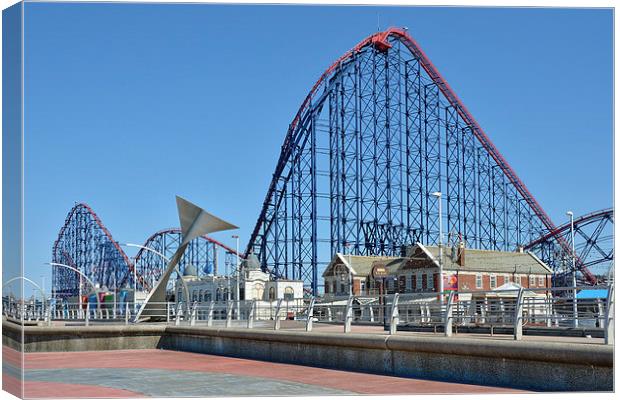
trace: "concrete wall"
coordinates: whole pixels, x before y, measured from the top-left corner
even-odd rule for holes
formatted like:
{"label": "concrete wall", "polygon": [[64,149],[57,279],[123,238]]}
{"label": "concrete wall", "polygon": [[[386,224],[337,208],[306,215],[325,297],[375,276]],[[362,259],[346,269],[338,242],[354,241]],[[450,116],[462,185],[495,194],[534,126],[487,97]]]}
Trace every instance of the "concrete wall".
{"label": "concrete wall", "polygon": [[[321,333],[172,326],[167,327],[155,326],[91,326],[54,328],[24,327],[25,351],[52,351],[105,350],[129,348],[156,348],[231,356],[346,370],[386,374],[399,376],[512,387],[532,390],[551,391],[613,391],[613,347],[602,345],[514,341],[504,340],[448,338],[440,337],[416,337],[401,335],[386,336],[382,335]],[[5,336],[8,324],[3,324]]]}

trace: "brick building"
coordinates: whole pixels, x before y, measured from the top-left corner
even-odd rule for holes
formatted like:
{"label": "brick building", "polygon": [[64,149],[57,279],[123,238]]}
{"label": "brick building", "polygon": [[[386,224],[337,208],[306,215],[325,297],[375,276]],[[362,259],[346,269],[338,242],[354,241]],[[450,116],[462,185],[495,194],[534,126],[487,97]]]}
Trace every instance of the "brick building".
{"label": "brick building", "polygon": [[[384,257],[344,255],[337,252],[323,274],[325,295],[345,295],[350,293],[349,276],[349,268],[353,279],[353,295],[391,293],[404,293],[437,291],[439,287],[439,248],[435,246],[427,246],[419,243],[404,250],[402,257]],[[508,283],[513,283],[524,288],[542,288],[551,286],[552,270],[532,253],[519,251],[511,252],[466,249],[464,245],[456,247],[445,247],[443,254],[443,268],[444,290],[474,291],[493,290]]]}

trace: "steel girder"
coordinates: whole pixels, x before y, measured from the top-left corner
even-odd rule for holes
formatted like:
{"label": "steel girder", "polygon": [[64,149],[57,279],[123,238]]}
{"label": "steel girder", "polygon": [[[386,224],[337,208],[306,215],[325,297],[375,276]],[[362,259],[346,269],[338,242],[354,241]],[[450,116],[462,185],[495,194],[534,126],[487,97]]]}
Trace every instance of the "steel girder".
{"label": "steel girder", "polygon": [[[53,247],[52,256],[53,263],[63,264],[77,269],[95,283],[112,290],[125,286],[127,274],[134,269],[130,260],[110,234],[99,218],[87,204],[79,203],[71,209]],[[80,275],[70,269],[52,265],[52,284],[53,296],[63,298],[71,296],[77,296],[79,292]],[[91,288],[82,287],[90,292]]]}
{"label": "steel girder", "polygon": [[[575,268],[579,271],[578,280],[584,280],[583,271],[588,270],[593,271],[597,276],[599,281],[605,280],[608,272],[613,269],[614,249],[613,237],[614,219],[613,209],[605,209],[574,218],[575,252],[576,257]],[[570,278],[573,270],[571,252],[566,252],[558,243],[558,238],[563,238],[566,242],[571,243],[570,221],[526,245],[525,249],[533,252],[556,271],[556,283],[560,285],[567,283],[571,285],[571,281],[565,282],[564,278]]]}
{"label": "steel girder", "polygon": [[[461,237],[469,247],[484,249],[513,250],[555,229],[552,222],[416,43],[403,30],[392,29],[370,36],[340,58],[321,77],[309,93],[289,128],[262,210],[247,247],[258,255],[263,267],[277,277],[302,279],[313,293],[318,294],[318,277],[335,252],[374,255],[398,255],[402,246],[419,241],[428,244],[437,243],[439,219],[437,199],[431,193],[442,192],[443,209],[442,222],[445,231]],[[560,237],[559,245],[567,249],[567,243]]]}
{"label": "steel girder", "polygon": [[[150,290],[159,279],[166,267],[167,262],[177,249],[182,241],[180,228],[171,228],[157,232],[147,239],[143,246],[154,251],[149,251],[141,247],[134,259],[137,273],[143,277],[145,284],[143,289]],[[236,251],[205,235],[191,241],[178,264],[179,271],[183,274],[188,265],[194,265],[199,276],[210,274],[221,274],[225,271],[218,270],[219,256],[224,255],[224,264],[227,271],[232,272],[236,266]]]}
{"label": "steel girder", "polygon": [[[54,263],[64,264],[77,269],[83,273],[96,284],[111,290],[127,287],[134,288],[134,269],[137,290],[150,290],[161,275],[166,263],[162,257],[154,252],[141,248],[132,261],[122,249],[99,218],[88,205],[81,203],[75,205],[70,211],[53,247],[52,259]],[[231,273],[236,266],[237,254],[235,250],[207,236],[202,236],[191,241],[179,264],[180,272],[184,272],[187,265],[191,264],[195,266],[199,274],[217,273],[218,256],[223,254],[225,266]],[[64,298],[78,295],[80,278],[78,274],[67,268],[52,265],[52,283],[53,296]],[[151,249],[169,258],[179,246],[181,233],[180,228],[172,228],[157,232],[149,237],[143,246]],[[83,281],[83,289],[91,290],[85,287]]]}

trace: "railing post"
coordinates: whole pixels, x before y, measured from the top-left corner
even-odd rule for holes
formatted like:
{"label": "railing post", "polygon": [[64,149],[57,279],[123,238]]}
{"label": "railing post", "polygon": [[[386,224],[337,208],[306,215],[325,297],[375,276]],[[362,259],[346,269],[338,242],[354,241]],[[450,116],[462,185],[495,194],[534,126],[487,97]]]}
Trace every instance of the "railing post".
{"label": "railing post", "polygon": [[368,306],[370,322],[374,322],[375,321],[374,316],[374,309],[372,305],[373,304],[368,304]]}
{"label": "railing post", "polygon": [[213,321],[214,305],[214,301],[210,301],[208,310],[207,321],[207,326],[210,327],[213,325]]}
{"label": "railing post", "polygon": [[276,309],[274,317],[274,325],[273,329],[275,330],[279,330],[280,328],[280,320],[279,315],[281,307],[282,301],[282,299],[278,299],[276,307]]}
{"label": "railing post", "polygon": [[448,337],[452,336],[453,314],[453,309],[454,291],[451,291],[449,295],[445,313],[444,320],[444,334]]}
{"label": "railing post", "polygon": [[553,311],[552,298],[548,293],[547,296],[545,300],[546,304],[546,326],[551,328],[552,324],[552,315]]}
{"label": "railing post", "polygon": [[350,295],[348,299],[346,309],[344,323],[344,333],[350,333],[351,331],[351,325],[353,317],[353,306],[352,308],[354,296]]}
{"label": "railing post", "polygon": [[251,302],[250,309],[248,315],[247,328],[249,329],[253,328],[253,324],[255,315],[256,299]]}
{"label": "railing post", "polygon": [[487,323],[486,322],[486,317],[488,310],[488,299],[485,294],[485,296],[483,302],[481,305],[481,315],[480,322],[483,324]]}
{"label": "railing post", "polygon": [[177,305],[176,311],[175,314],[175,326],[177,326],[180,324],[180,320],[182,313],[182,304],[180,301]]}
{"label": "railing post", "polygon": [[523,334],[522,325],[523,303],[523,298],[524,292],[523,288],[520,288],[518,294],[516,301],[514,319],[514,340],[521,340]]}
{"label": "railing post", "polygon": [[52,314],[51,307],[48,307],[46,311],[46,322],[47,326],[51,326],[52,318]]}
{"label": "railing post", "polygon": [[611,284],[608,289],[607,304],[606,312],[605,317],[605,344],[614,345],[614,336],[615,314],[614,287],[614,284]]}
{"label": "railing post", "polygon": [[605,320],[604,322],[605,313],[604,308],[602,302],[600,298],[596,298],[597,308],[597,326],[603,328],[604,330],[605,326]]}
{"label": "railing post", "polygon": [[390,335],[396,334],[397,330],[397,326],[399,321],[399,314],[398,307],[399,293],[395,293],[394,296],[392,304],[391,312],[390,325]]}
{"label": "railing post", "polygon": [[85,324],[85,326],[89,326],[90,312],[90,304],[88,303],[86,303]]}
{"label": "railing post", "polygon": [[129,302],[126,302],[125,305],[125,325],[128,325],[130,317],[131,312],[130,309]]}
{"label": "railing post", "polygon": [[308,308],[307,314],[306,325],[305,329],[308,332],[312,331],[313,327],[313,313],[315,302],[315,297],[313,296],[310,301]]}
{"label": "railing post", "polygon": [[226,303],[226,320],[225,327],[227,328],[231,327],[232,321],[232,314],[234,302],[231,300],[227,300]]}
{"label": "railing post", "polygon": [[196,316],[198,304],[197,302],[193,302],[191,309],[190,320],[189,322],[190,326],[194,326],[196,321]]}

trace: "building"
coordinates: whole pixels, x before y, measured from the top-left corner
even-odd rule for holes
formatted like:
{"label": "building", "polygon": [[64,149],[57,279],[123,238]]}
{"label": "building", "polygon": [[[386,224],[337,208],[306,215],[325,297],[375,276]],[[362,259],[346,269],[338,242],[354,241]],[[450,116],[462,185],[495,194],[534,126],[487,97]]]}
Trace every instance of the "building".
{"label": "building", "polygon": [[[242,264],[239,285],[239,300],[275,301],[281,299],[289,301],[303,297],[303,281],[282,279],[278,280],[270,280],[269,274],[262,271],[258,259],[254,254],[250,254]],[[233,300],[237,300],[237,278],[234,274],[229,276],[208,274],[203,276],[198,276],[195,266],[187,265],[183,277],[178,277],[174,289],[176,303],[185,300],[183,280],[187,288],[191,302],[203,302]]]}
{"label": "building", "polygon": [[[325,294],[334,296],[347,295],[352,291],[354,295],[379,295],[385,293],[401,293],[430,292],[439,290],[439,246],[428,246],[418,243],[403,250],[403,257],[386,257],[345,255],[337,253],[323,273]],[[442,253],[444,290],[475,291],[485,291],[494,290],[505,284],[512,283],[524,288],[543,288],[551,286],[552,270],[532,253],[520,251],[512,252],[466,249],[462,243],[460,246],[448,247]]]}

